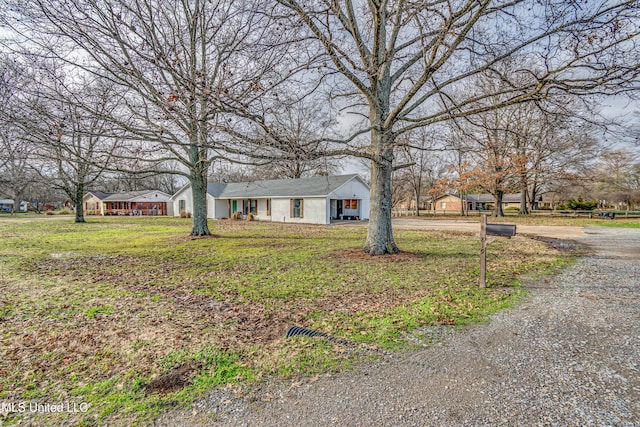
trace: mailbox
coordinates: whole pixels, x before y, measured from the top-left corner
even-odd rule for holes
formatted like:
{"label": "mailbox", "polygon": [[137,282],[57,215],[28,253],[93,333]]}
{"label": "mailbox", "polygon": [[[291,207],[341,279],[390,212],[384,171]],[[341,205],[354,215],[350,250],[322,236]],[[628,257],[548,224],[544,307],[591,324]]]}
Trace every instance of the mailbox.
{"label": "mailbox", "polygon": [[496,224],[486,223],[486,235],[505,237],[512,237],[516,235],[516,224]]}
{"label": "mailbox", "polygon": [[480,252],[480,277],[479,281],[482,288],[486,287],[486,251],[488,243],[486,235],[505,237],[509,238],[516,235],[516,224],[491,224],[487,223],[487,215],[482,215],[481,220],[480,241],[481,245]]}

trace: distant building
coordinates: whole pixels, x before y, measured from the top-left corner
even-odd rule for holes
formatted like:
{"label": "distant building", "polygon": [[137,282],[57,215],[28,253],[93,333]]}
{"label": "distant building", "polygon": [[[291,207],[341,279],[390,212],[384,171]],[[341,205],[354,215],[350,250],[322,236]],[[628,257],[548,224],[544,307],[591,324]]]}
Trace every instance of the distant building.
{"label": "distant building", "polygon": [[90,215],[104,215],[104,211],[103,200],[108,197],[115,193],[108,193],[96,191],[86,193],[83,197],[83,209],[85,214]]}
{"label": "distant building", "polygon": [[[456,194],[447,194],[436,198],[432,203],[429,208],[430,210],[443,211],[461,211],[463,204],[465,211],[484,211],[492,210],[495,205],[494,195],[490,194],[466,194],[461,196]],[[504,209],[512,207],[520,209],[521,194],[503,194],[502,207]]]}
{"label": "distant building", "polygon": [[107,216],[173,216],[173,204],[170,195],[160,191],[154,190],[141,190],[139,191],[113,193],[109,193],[94,191],[86,193],[83,199],[84,209],[87,214],[93,214]]}
{"label": "distant building", "polygon": [[[0,199],[0,212],[11,212],[12,209],[15,203],[13,199]],[[27,201],[22,201],[19,207],[18,207],[13,211],[20,212],[27,212],[28,210],[29,205]]]}

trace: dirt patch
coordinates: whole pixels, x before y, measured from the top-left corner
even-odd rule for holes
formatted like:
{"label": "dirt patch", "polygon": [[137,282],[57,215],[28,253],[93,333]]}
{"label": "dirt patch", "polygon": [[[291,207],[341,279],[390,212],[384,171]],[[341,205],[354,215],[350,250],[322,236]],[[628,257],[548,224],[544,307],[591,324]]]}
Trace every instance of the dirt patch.
{"label": "dirt patch", "polygon": [[191,380],[197,373],[201,367],[198,363],[191,361],[176,367],[169,372],[160,375],[149,383],[146,388],[146,391],[152,393],[166,393],[178,390],[189,384]]}
{"label": "dirt patch", "polygon": [[345,259],[350,260],[374,262],[380,263],[403,262],[419,261],[422,259],[420,255],[410,252],[402,251],[396,254],[388,254],[377,256],[372,256],[365,253],[358,249],[349,249],[337,251],[332,253],[333,257],[341,260]]}
{"label": "dirt patch", "polygon": [[546,244],[550,248],[563,252],[576,253],[580,247],[576,241],[570,240],[564,240],[550,237],[542,236],[531,236],[532,240],[540,241]]}
{"label": "dirt patch", "polygon": [[[189,333],[174,332],[179,335],[199,335],[197,328],[214,327],[213,334],[218,345],[222,348],[236,348],[240,345],[268,343],[282,338],[288,326],[299,320],[302,315],[288,310],[276,310],[265,307],[262,303],[248,301],[236,292],[223,287],[217,288],[217,295],[197,294],[193,292],[194,282],[188,281],[183,283],[177,279],[172,279],[172,271],[178,271],[182,266],[176,262],[164,262],[149,266],[147,260],[135,257],[118,255],[109,257],[104,256],[59,258],[44,258],[25,264],[25,270],[44,275],[55,276],[86,283],[113,283],[123,290],[137,295],[133,309],[132,302],[127,298],[111,298],[109,304],[115,307],[114,312],[125,313],[147,313],[143,316],[145,320],[135,319],[156,328],[161,327],[171,327],[179,318],[186,319],[182,327],[188,329]],[[158,284],[157,279],[176,283],[172,285]],[[152,313],[148,313],[148,304],[153,304]],[[220,275],[218,271],[211,271],[210,275]],[[96,268],[86,268],[89,264]],[[108,321],[109,317],[101,321]]]}
{"label": "dirt patch", "polygon": [[172,240],[180,242],[183,242],[196,240],[200,240],[215,239],[222,238],[223,236],[216,234],[209,234],[211,235],[197,236],[188,235],[184,236],[184,235],[177,236],[171,239]]}

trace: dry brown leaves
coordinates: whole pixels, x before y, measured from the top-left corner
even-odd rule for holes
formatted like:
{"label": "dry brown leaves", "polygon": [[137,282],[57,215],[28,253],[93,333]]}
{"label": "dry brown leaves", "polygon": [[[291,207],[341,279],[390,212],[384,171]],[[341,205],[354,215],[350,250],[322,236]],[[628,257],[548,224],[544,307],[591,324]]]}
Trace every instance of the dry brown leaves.
{"label": "dry brown leaves", "polygon": [[419,261],[422,259],[418,254],[402,251],[396,254],[388,254],[377,256],[372,256],[363,252],[361,249],[348,249],[334,252],[333,251],[332,256],[337,259],[343,260],[343,259],[368,262],[373,263],[385,263],[404,262]]}

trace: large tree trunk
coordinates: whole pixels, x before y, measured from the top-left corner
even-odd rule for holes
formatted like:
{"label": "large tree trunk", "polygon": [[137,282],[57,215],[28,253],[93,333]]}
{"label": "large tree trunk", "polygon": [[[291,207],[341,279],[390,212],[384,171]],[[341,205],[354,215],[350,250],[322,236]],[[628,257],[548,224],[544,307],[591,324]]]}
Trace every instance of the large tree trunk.
{"label": "large tree trunk", "polygon": [[531,186],[531,190],[528,197],[529,211],[534,211],[538,209],[539,208],[537,200],[538,197],[537,192],[537,182],[534,180]]}
{"label": "large tree trunk", "polygon": [[20,212],[21,204],[22,201],[24,197],[24,190],[19,190],[13,189],[13,190],[8,193],[8,194],[13,196],[13,203],[11,206],[10,211],[10,215],[13,216],[17,213],[15,212]]}
{"label": "large tree trunk", "polygon": [[526,186],[522,188],[520,196],[520,203],[519,214],[523,215],[527,215],[529,214],[528,205],[528,190]]}
{"label": "large tree trunk", "polygon": [[380,161],[372,161],[371,168],[370,211],[370,219],[368,228],[368,232],[363,252],[372,255],[394,254],[400,252],[394,241],[391,222],[392,218],[391,213],[391,177],[393,168],[392,163],[392,155],[390,159],[384,158]]}
{"label": "large tree trunk", "polygon": [[504,217],[504,212],[502,207],[503,195],[503,191],[497,189],[494,196],[495,204],[494,212],[493,216],[496,217]]}
{"label": "large tree trunk", "polygon": [[211,234],[208,228],[207,209],[207,171],[201,168],[197,168],[190,173],[190,180],[192,188],[193,206],[193,226],[191,235],[196,236],[210,235]]}
{"label": "large tree trunk", "polygon": [[75,193],[73,203],[74,201],[75,213],[75,223],[85,223],[84,215],[83,204],[84,183],[79,183],[76,188],[76,192]]}

